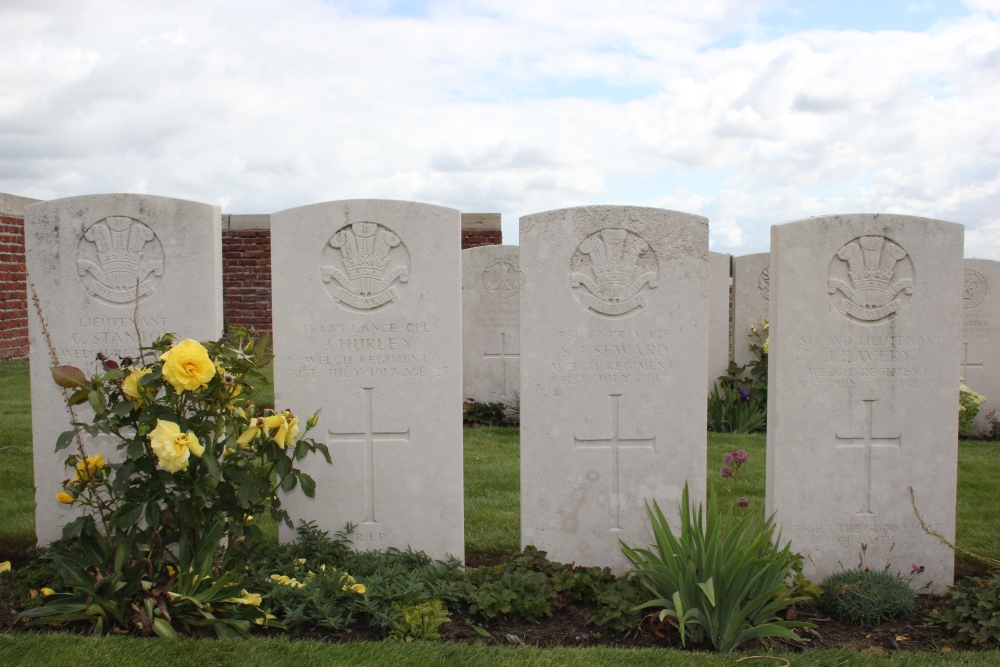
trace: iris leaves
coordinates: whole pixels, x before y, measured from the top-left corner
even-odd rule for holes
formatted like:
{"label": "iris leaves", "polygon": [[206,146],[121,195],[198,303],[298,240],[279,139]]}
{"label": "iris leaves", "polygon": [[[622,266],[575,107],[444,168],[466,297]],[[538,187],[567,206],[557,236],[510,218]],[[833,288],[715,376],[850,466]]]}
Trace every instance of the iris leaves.
{"label": "iris leaves", "polygon": [[783,620],[777,615],[785,608],[809,598],[788,582],[801,557],[791,552],[789,543],[779,549],[771,519],[762,522],[751,513],[744,513],[737,518],[731,513],[721,514],[714,498],[710,498],[706,512],[702,506],[692,511],[688,489],[685,485],[680,506],[681,533],[676,537],[658,504],[646,505],[655,542],[649,549],[631,547],[621,542],[622,551],[653,597],[636,609],[660,609],[660,620],[667,620],[678,630],[683,646],[689,639],[698,645],[708,640],[717,651],[727,653],[754,639],[777,637],[798,640],[791,628],[812,626],[807,623]]}

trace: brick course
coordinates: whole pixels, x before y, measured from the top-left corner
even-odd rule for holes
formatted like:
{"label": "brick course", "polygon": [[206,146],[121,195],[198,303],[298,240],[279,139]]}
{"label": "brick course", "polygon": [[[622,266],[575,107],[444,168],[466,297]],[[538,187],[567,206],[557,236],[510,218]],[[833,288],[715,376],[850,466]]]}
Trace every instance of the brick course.
{"label": "brick course", "polygon": [[24,241],[24,218],[12,215],[0,215],[0,360],[28,358],[27,293],[25,270]]}

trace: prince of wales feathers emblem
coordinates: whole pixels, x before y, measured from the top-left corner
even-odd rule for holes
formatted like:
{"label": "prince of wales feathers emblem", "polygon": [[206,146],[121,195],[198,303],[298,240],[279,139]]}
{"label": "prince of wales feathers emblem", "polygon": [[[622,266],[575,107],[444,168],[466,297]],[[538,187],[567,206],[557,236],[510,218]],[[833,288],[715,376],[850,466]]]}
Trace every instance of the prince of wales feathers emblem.
{"label": "prince of wales feathers emblem", "polygon": [[657,274],[654,266],[652,272],[639,266],[640,257],[651,248],[646,241],[624,229],[606,229],[585,239],[578,248],[579,252],[588,256],[593,277],[581,272],[573,272],[570,276],[572,288],[583,286],[590,292],[579,295],[581,303],[586,307],[605,315],[621,315],[645,306],[647,301],[640,291],[647,283],[651,289],[656,287]]}
{"label": "prince of wales feathers emblem", "polygon": [[397,279],[404,283],[408,281],[408,269],[404,266],[395,267],[387,272],[386,267],[391,249],[400,245],[401,241],[397,235],[375,222],[355,223],[336,232],[329,242],[330,246],[340,251],[346,273],[335,266],[323,266],[323,282],[328,283],[336,280],[342,288],[333,296],[334,300],[342,302],[359,309],[369,310],[398,299],[398,294],[392,286]]}
{"label": "prince of wales feathers emblem", "polygon": [[902,292],[908,295],[913,293],[913,282],[910,278],[894,280],[897,263],[908,255],[906,251],[892,241],[881,236],[863,236],[847,244],[837,252],[836,257],[847,263],[851,286],[840,279],[830,276],[827,289],[831,295],[839,291],[845,296],[838,309],[844,314],[868,322],[880,320],[900,310],[904,306],[895,298]]}
{"label": "prince of wales feathers emblem", "polygon": [[91,275],[97,283],[86,285],[89,292],[115,303],[124,303],[151,293],[155,287],[153,276],[158,277],[163,275],[163,262],[159,260],[142,261],[145,246],[156,237],[154,232],[144,224],[129,217],[111,216],[93,225],[84,233],[84,238],[95,246],[99,265],[83,257],[76,258],[79,276]]}

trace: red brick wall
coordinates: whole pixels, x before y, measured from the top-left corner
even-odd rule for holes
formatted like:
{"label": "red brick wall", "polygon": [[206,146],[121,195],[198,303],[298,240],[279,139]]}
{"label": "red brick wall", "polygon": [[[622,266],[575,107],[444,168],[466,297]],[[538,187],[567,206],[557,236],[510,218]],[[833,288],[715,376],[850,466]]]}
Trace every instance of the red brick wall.
{"label": "red brick wall", "polygon": [[490,245],[502,245],[502,232],[499,230],[462,230],[462,250],[474,247]]}
{"label": "red brick wall", "polygon": [[223,269],[223,313],[226,327],[243,327],[261,333],[270,332],[272,326],[271,299],[270,230],[236,230],[224,229],[222,233]]}
{"label": "red brick wall", "polygon": [[25,268],[24,243],[24,218],[7,215],[0,215],[0,360],[27,358],[28,354],[27,294]]}

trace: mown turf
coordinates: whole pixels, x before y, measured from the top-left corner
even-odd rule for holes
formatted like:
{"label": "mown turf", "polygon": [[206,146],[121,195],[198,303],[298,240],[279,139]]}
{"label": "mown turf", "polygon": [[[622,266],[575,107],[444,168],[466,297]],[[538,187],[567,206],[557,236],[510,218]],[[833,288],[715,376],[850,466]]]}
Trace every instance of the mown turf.
{"label": "mown turf", "polygon": [[464,461],[466,553],[473,558],[488,558],[508,554],[518,550],[520,538],[519,493],[519,431],[512,428],[476,428],[465,430],[464,441],[465,457]]}
{"label": "mown turf", "polygon": [[459,665],[465,667],[660,667],[782,666],[807,667],[924,667],[944,665],[994,666],[998,660],[996,652],[909,653],[879,654],[844,651],[813,651],[797,654],[744,654],[722,655],[662,649],[558,648],[504,647],[416,642],[412,643],[370,642],[335,644],[277,639],[253,639],[248,641],[150,640],[117,637],[98,639],[52,634],[48,635],[0,635],[0,664],[10,667],[78,667],[82,666],[177,667],[193,665],[219,667],[305,667],[343,665],[355,667],[414,667]]}
{"label": "mown turf", "polygon": [[6,553],[32,545],[35,540],[33,470],[31,428],[29,370],[27,361],[15,361],[0,363],[0,506],[2,513],[0,520],[0,552]]}

